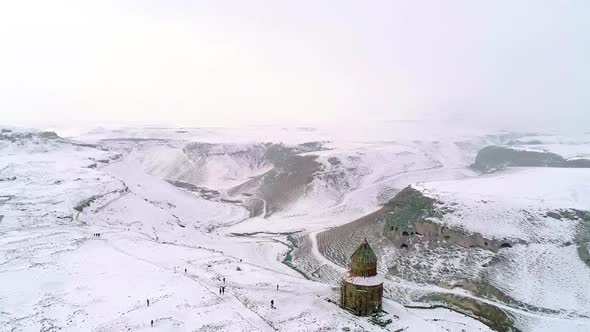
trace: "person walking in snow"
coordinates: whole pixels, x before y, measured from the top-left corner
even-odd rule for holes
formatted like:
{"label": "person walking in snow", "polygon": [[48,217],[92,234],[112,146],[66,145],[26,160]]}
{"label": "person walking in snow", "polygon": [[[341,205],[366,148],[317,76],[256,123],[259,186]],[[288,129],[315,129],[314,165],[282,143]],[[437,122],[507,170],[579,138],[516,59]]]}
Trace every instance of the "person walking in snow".
{"label": "person walking in snow", "polygon": [[149,299],[145,300],[147,301],[147,307],[149,307],[150,303]]}
{"label": "person walking in snow", "polygon": [[222,288],[220,285],[219,289],[219,293],[221,296],[222,292]]}
{"label": "person walking in snow", "polygon": [[270,304],[271,302],[271,309],[274,309],[274,300],[271,300]]}
{"label": "person walking in snow", "polygon": [[226,279],[227,278],[223,277],[223,283],[225,284]]}
{"label": "person walking in snow", "polygon": [[277,287],[277,292],[279,289],[279,285],[278,283],[276,289]]}
{"label": "person walking in snow", "polygon": [[225,292],[225,286],[222,286],[222,294],[226,293]]}
{"label": "person walking in snow", "polygon": [[185,267],[184,271],[186,275],[187,272],[187,269]]}
{"label": "person walking in snow", "polygon": [[151,320],[151,327],[153,327],[154,322],[155,321]]}

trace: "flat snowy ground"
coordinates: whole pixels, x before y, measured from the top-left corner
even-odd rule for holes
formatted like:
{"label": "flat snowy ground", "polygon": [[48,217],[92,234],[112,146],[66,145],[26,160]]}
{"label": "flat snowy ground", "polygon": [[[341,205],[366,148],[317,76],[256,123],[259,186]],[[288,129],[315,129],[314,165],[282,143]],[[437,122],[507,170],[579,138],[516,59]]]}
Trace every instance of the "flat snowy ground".
{"label": "flat snowy ground", "polygon": [[[351,331],[378,330],[382,328],[345,312],[332,302],[338,299],[338,291],[329,285],[307,280],[281,262],[286,252],[283,236],[254,237],[233,237],[227,227],[246,219],[248,211],[236,205],[207,201],[144,172],[138,161],[131,157],[120,158],[95,148],[71,145],[67,142],[26,141],[19,143],[0,142],[2,177],[16,179],[0,182],[0,286],[0,330],[13,331],[119,331],[123,330],[202,331],[330,331],[349,327]],[[394,319],[386,330],[423,331],[489,331],[479,322],[448,310],[410,310],[390,301],[385,301],[386,318]],[[87,201],[80,212],[75,209],[82,201]],[[220,286],[225,286],[225,293],[219,294]],[[112,158],[109,163],[95,162]],[[272,299],[277,309],[269,307]]]}

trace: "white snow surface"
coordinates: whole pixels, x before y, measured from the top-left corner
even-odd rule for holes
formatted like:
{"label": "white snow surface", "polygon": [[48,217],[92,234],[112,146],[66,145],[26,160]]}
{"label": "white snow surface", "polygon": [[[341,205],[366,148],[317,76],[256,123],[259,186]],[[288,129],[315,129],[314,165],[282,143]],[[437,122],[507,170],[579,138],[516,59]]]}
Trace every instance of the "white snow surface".
{"label": "white snow surface", "polygon": [[[583,210],[590,210],[590,169],[554,168],[512,168],[503,172],[467,179],[421,183],[414,185],[428,195],[436,198],[452,208],[454,212],[443,215],[442,220],[432,219],[452,227],[459,227],[469,232],[482,234],[487,237],[506,240],[514,246],[503,252],[515,268],[494,276],[495,284],[501,289],[517,300],[546,308],[568,312],[574,312],[586,316],[590,315],[590,274],[587,266],[578,256],[575,241],[575,233],[580,220],[556,219],[546,216],[547,211],[573,208]],[[523,240],[527,244],[519,244],[518,240]]]}
{"label": "white snow surface", "polygon": [[452,207],[460,212],[444,215],[443,222],[474,232],[497,238],[516,238],[531,241],[538,238],[557,241],[572,239],[576,221],[558,220],[548,217],[537,220],[531,220],[530,213],[535,212],[543,213],[553,209],[565,209],[572,208],[584,210],[590,209],[590,169],[562,168],[512,168],[497,174],[491,174],[467,179],[418,183],[414,185],[426,193],[445,202],[457,204]]}
{"label": "white snow surface", "polygon": [[343,280],[347,282],[355,285],[366,286],[374,286],[379,285],[384,283],[384,279],[383,275],[378,274],[374,276],[368,277],[356,276],[349,272],[347,272],[344,277]]}
{"label": "white snow surface", "polygon": [[272,165],[264,161],[262,148],[260,144],[244,144],[236,145],[224,144],[214,145],[206,155],[189,150],[185,152],[181,147],[172,147],[166,144],[160,144],[147,147],[136,157],[141,160],[142,165],[148,173],[156,175],[162,178],[190,183],[209,188],[222,189],[228,189],[244,182],[251,178],[264,173],[272,169]]}
{"label": "white snow surface", "polygon": [[[158,139],[151,142],[117,141],[105,149],[71,144],[70,140],[24,139],[16,142],[0,141],[0,178],[17,178],[0,182],[0,285],[0,322],[0,330],[19,331],[59,330],[84,331],[158,330],[163,331],[338,331],[347,326],[352,331],[380,331],[384,329],[338,308],[338,288],[308,280],[281,262],[287,253],[285,232],[298,231],[314,232],[346,223],[373,211],[409,183],[445,201],[458,203],[468,218],[448,218],[445,222],[497,237],[516,237],[529,241],[541,239],[539,246],[517,247],[513,258],[525,265],[531,257],[546,256],[539,263],[507,275],[509,282],[504,283],[514,298],[541,306],[584,313],[580,306],[588,306],[588,267],[572,261],[574,246],[550,254],[553,244],[573,238],[574,225],[565,221],[543,220],[538,225],[515,216],[519,209],[575,208],[588,209],[590,174],[582,169],[520,169],[481,177],[467,169],[479,147],[496,143],[501,135],[488,135],[480,131],[429,130],[415,122],[347,132],[310,128],[134,128],[94,130],[76,139],[94,143],[113,138]],[[265,142],[301,143],[324,140],[330,150],[314,152],[327,174],[341,174],[334,184],[314,179],[310,189],[288,209],[266,218],[249,218],[249,212],[239,204],[208,200],[165,182],[182,173],[207,188],[222,190],[267,171],[270,166],[225,158],[230,149],[241,149]],[[425,331],[490,331],[487,325],[447,309],[408,309],[393,301],[384,300],[385,317],[394,320],[384,330]],[[181,150],[189,142],[223,143],[217,155],[195,174]],[[576,320],[569,325],[559,321],[536,319],[528,323],[531,331],[565,327],[569,330],[587,331],[588,321]],[[545,278],[543,269],[566,272]],[[81,213],[73,208],[87,201]],[[335,156],[342,163],[335,165],[329,162]],[[264,233],[244,236],[237,233]],[[277,309],[269,308],[272,299]]]}
{"label": "white snow surface", "polygon": [[557,134],[531,135],[521,137],[512,141],[509,146],[513,148],[530,151],[555,153],[567,159],[590,158],[590,133],[585,133],[581,134],[571,135],[566,136]]}
{"label": "white snow surface", "polygon": [[[19,331],[59,330],[74,331],[139,331],[143,330],[178,331],[300,331],[339,330],[347,326],[353,331],[378,331],[382,328],[342,310],[337,304],[338,290],[328,285],[308,280],[281,262],[285,255],[284,236],[234,237],[228,227],[248,218],[248,211],[236,204],[209,201],[167,183],[163,179],[147,173],[138,155],[132,151],[117,159],[119,152],[105,151],[98,148],[77,146],[63,140],[24,140],[0,143],[2,178],[17,178],[0,183],[0,216],[0,283],[6,287],[0,287],[0,330]],[[482,323],[453,312],[436,312],[442,319],[434,320],[385,299],[386,318],[394,319],[385,329],[392,331],[405,327],[407,331],[445,331],[450,326],[461,326],[468,331],[490,331]],[[79,213],[73,207],[88,200]],[[275,309],[271,309],[269,300],[274,300]],[[223,285],[226,292],[218,293]]]}

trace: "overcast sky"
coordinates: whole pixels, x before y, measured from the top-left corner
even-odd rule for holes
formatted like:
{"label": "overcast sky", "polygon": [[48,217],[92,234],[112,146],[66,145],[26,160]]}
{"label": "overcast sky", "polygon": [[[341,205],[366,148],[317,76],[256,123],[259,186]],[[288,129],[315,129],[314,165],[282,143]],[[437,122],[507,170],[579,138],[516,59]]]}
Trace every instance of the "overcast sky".
{"label": "overcast sky", "polygon": [[35,1],[0,1],[0,123],[42,125],[112,123],[176,124],[191,126],[230,126],[269,123],[293,124],[420,119],[462,119],[505,124],[536,123],[590,123],[590,0],[561,0],[365,1],[266,1],[112,0]]}

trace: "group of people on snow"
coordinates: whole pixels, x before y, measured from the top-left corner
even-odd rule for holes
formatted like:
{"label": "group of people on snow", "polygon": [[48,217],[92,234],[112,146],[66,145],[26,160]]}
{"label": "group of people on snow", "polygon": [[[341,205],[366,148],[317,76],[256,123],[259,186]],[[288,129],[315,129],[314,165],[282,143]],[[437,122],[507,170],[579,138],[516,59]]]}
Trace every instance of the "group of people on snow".
{"label": "group of people on snow", "polygon": [[[219,286],[219,294],[221,295],[225,294],[225,288],[226,278],[224,277],[223,276],[222,281],[224,285],[223,286]],[[270,308],[272,309],[276,309],[275,305],[274,304],[274,299],[270,299]],[[150,300],[146,298],[147,307],[151,306],[150,305]],[[150,320],[150,324],[153,328],[154,324],[154,320]],[[100,233],[94,233],[95,238],[96,237],[100,237]],[[279,288],[279,284],[276,285],[276,289],[278,292]],[[183,273],[187,274],[187,269],[185,268]],[[174,272],[176,272],[176,267],[174,267]],[[240,262],[242,261],[240,258]]]}

